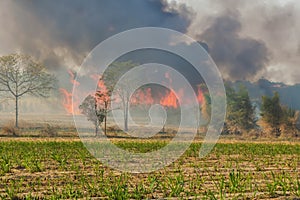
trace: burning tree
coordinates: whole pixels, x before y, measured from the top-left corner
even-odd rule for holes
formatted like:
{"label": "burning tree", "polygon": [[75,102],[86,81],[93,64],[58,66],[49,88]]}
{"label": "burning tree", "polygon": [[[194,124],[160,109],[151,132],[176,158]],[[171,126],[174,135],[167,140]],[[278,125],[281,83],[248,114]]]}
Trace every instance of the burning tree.
{"label": "burning tree", "polygon": [[102,79],[100,79],[98,83],[98,89],[95,94],[95,96],[97,107],[99,107],[99,114],[97,115],[101,123],[104,121],[104,133],[106,136],[107,130],[107,116],[110,111],[111,98],[110,97],[110,91],[108,90],[107,89]]}
{"label": "burning tree", "polygon": [[[112,91],[120,78],[123,74],[132,68],[138,65],[138,64],[132,62],[132,61],[129,61],[125,62],[114,62],[107,70],[104,74],[103,76],[103,80],[105,84],[105,85],[108,89],[108,91]],[[116,91],[118,97],[121,101],[121,106],[123,110],[124,118],[124,130],[128,132],[128,120],[129,114],[130,96],[131,98],[130,90],[131,84],[129,83],[133,80],[127,80],[129,81],[125,84],[119,84],[119,86]]]}
{"label": "burning tree", "polygon": [[100,124],[103,122],[105,115],[104,109],[98,108],[97,101],[95,96],[90,95],[85,98],[85,99],[79,107],[83,115],[84,114],[87,118],[87,119],[93,123],[95,127],[95,134],[97,137]]}
{"label": "burning tree", "polygon": [[0,92],[3,92],[7,94],[15,100],[15,127],[18,128],[18,119],[19,109],[18,104],[20,98],[27,94],[30,95],[44,98],[49,97],[51,89],[54,89],[55,77],[52,75],[46,72],[46,68],[41,64],[34,61],[31,57],[23,55],[17,54],[11,54],[11,55],[0,57]]}
{"label": "burning tree", "polygon": [[104,133],[106,136],[107,130],[107,116],[110,111],[110,102],[111,104],[110,94],[103,83],[102,79],[100,79],[98,83],[98,88],[94,95],[88,95],[79,107],[81,111],[81,113],[85,115],[89,121],[90,121],[94,124],[95,128],[95,135],[98,136],[99,127],[104,121]]}

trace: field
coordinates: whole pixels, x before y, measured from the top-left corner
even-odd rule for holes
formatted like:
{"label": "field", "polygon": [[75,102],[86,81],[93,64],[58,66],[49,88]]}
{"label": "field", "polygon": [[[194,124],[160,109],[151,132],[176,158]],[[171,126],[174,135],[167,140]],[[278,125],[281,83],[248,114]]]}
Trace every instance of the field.
{"label": "field", "polygon": [[[78,139],[10,139],[0,139],[0,198],[5,199],[74,199],[78,198],[89,199],[152,199],[156,198],[185,199],[189,198],[204,199],[300,199],[300,143],[270,143],[262,142],[256,143],[220,141],[207,157],[200,159],[198,155],[201,143],[195,141],[182,157],[172,164],[159,171],[151,173],[134,174],[121,172],[104,166],[89,153]],[[146,152],[160,148],[165,145],[167,141],[157,140],[143,141],[112,139],[115,144],[129,151]]]}

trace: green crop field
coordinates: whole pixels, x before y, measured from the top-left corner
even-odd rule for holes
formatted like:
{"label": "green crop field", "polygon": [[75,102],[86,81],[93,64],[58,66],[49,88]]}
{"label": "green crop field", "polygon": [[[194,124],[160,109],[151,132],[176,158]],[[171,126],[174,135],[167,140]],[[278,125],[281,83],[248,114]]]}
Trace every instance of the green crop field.
{"label": "green crop field", "polygon": [[[202,199],[300,199],[300,144],[260,143],[252,143],[238,142],[234,143],[224,142],[218,143],[208,156],[200,159],[198,156],[201,143],[193,143],[180,159],[161,170],[155,172],[135,174],[120,172],[103,165],[88,152],[79,140],[62,140],[32,139],[30,140],[1,140],[0,145],[0,198],[5,199],[93,199],[93,197],[108,199],[151,199],[158,198],[185,199],[189,198]],[[115,144],[129,151],[146,152],[163,147],[166,142],[157,140],[144,142],[131,140],[114,140]]]}

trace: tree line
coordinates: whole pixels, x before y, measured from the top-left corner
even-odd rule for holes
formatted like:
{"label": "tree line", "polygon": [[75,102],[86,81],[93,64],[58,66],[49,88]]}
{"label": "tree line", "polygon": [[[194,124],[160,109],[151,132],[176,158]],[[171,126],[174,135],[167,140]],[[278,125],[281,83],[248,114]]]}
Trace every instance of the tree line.
{"label": "tree line", "polygon": [[[238,89],[235,89],[228,84],[225,85],[227,100],[227,110],[226,119],[224,125],[223,134],[238,134],[247,133],[253,130],[256,131],[265,131],[276,136],[280,136],[283,130],[288,131],[292,131],[296,130],[296,122],[299,117],[299,113],[292,109],[282,104],[278,92],[274,92],[273,96],[262,96],[260,105],[252,103],[247,88],[241,85]],[[130,62],[123,62],[121,63],[114,63],[114,68],[111,69],[101,78],[109,89],[105,91],[98,89],[94,96],[88,96],[80,107],[82,111],[95,126],[96,136],[98,133],[98,127],[104,122],[104,131],[106,134],[106,121],[107,115],[110,111],[109,106],[111,100],[106,97],[111,95],[111,90],[118,79],[121,69],[125,70],[137,65]],[[200,84],[200,87],[203,92],[205,101],[202,103],[200,113],[201,111],[202,118],[197,120],[200,120],[206,121],[206,123],[199,123],[199,126],[207,125],[209,122],[211,111],[211,103],[208,89],[207,89],[205,84]],[[127,84],[124,88],[120,88],[120,96],[122,101],[121,108],[123,108],[124,118],[124,126],[126,132],[128,129],[128,105],[130,102],[130,97],[126,90],[128,86]]]}
{"label": "tree line", "polygon": [[297,130],[296,124],[299,117],[299,113],[285,105],[282,104],[280,100],[280,96],[278,92],[274,92],[272,96],[262,96],[260,105],[251,103],[249,94],[245,86],[241,86],[236,90],[228,84],[226,84],[227,104],[227,114],[223,134],[241,134],[244,132],[248,132],[252,130],[260,130],[270,134],[274,136],[280,136],[283,131],[288,131],[292,132]]}
{"label": "tree line", "polygon": [[[240,134],[254,130],[267,130],[276,136],[280,136],[283,130],[294,130],[296,127],[296,123],[299,118],[299,113],[281,103],[279,94],[276,92],[271,96],[262,96],[260,105],[256,105],[252,103],[247,90],[243,85],[236,89],[226,83],[227,107],[227,113],[223,131],[223,134]],[[15,127],[18,127],[19,115],[19,102],[22,97],[26,95],[30,95],[40,97],[50,97],[51,90],[55,89],[56,78],[52,74],[48,73],[44,65],[36,61],[31,57],[18,54],[13,54],[0,57],[0,89],[1,101],[5,98],[13,99],[15,103]],[[110,106],[112,99],[110,99],[112,89],[123,73],[137,65],[129,61],[127,62],[115,62],[101,78],[105,85],[105,89],[99,87],[95,94],[87,96],[79,107],[82,113],[94,124],[96,135],[99,128],[102,124],[106,135],[107,124],[106,123],[108,114],[111,110]],[[117,92],[121,99],[121,105],[124,115],[124,125],[125,131],[128,130],[128,107],[130,102],[130,98],[128,90],[129,85],[127,83],[124,87],[120,87]],[[201,108],[201,112],[208,124],[209,121],[211,104],[208,91],[204,84],[200,84],[203,92],[205,100]]]}

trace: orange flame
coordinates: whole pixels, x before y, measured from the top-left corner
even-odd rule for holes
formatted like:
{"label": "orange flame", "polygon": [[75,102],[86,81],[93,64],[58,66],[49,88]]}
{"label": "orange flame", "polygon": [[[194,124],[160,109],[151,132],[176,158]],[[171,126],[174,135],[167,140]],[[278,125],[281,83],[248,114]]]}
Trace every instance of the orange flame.
{"label": "orange flame", "polygon": [[160,100],[160,104],[163,106],[177,108],[178,106],[177,100],[176,96],[173,91],[168,91],[170,92],[167,92],[166,96],[165,96]]}
{"label": "orange flame", "polygon": [[75,73],[70,70],[68,70],[68,72],[70,76],[70,81],[74,86],[78,86],[81,84],[79,82],[75,80]]}
{"label": "orange flame", "polygon": [[110,97],[108,93],[108,90],[107,90],[105,85],[104,85],[103,81],[99,81],[98,84],[98,88],[94,96],[95,96],[96,100],[98,103],[103,102],[108,103],[110,101]]}
{"label": "orange flame", "polygon": [[[137,105],[142,104],[147,105],[151,105],[155,103],[159,103],[163,106],[173,108],[179,108],[179,103],[177,97],[186,104],[190,103],[190,99],[181,99],[181,97],[184,97],[184,89],[179,90],[176,96],[174,91],[170,90],[163,94],[157,95],[161,97],[153,96],[153,90],[149,87],[143,89],[139,89],[131,96],[130,103]],[[104,82],[101,78],[101,76],[96,75],[92,75],[89,77],[97,81],[97,88],[96,92],[91,92],[96,99],[98,103],[107,101],[106,102],[110,101],[110,97],[106,86]],[[60,92],[62,93],[64,98],[62,102],[65,109],[68,114],[80,114],[79,106],[79,102],[73,101],[74,107],[79,109],[73,110],[72,103],[72,93],[63,88],[60,88]],[[199,85],[197,88],[197,101],[201,104],[205,103],[204,93]],[[70,81],[74,86],[78,86],[81,84],[75,80],[75,74],[69,70],[68,72],[70,76]],[[169,73],[166,73],[165,76],[171,89],[172,86],[172,80]],[[113,100],[117,101],[118,99]]]}
{"label": "orange flame", "polygon": [[96,81],[97,81],[97,87],[96,91],[93,95],[96,99],[96,100],[98,103],[103,102],[108,102],[110,100],[110,96],[109,95],[108,90],[104,82],[101,78],[101,76],[95,75],[91,75],[90,77]]}
{"label": "orange flame", "polygon": [[[72,93],[67,91],[66,89],[62,88],[59,89],[62,95],[63,95],[63,99],[62,103],[64,108],[68,114],[80,114],[79,110],[73,110],[72,102]],[[74,104],[75,105],[79,104],[77,102],[73,102]],[[73,107],[77,108],[76,107],[76,106]]]}
{"label": "orange flame", "polygon": [[205,100],[203,93],[200,87],[198,87],[198,93],[197,91],[198,95],[197,93],[197,99],[200,104],[203,104]]}
{"label": "orange flame", "polygon": [[[79,109],[73,110],[72,101],[72,93],[68,91],[64,88],[59,88],[60,92],[63,96],[62,104],[64,108],[68,115],[69,114],[80,114],[80,113]],[[79,82],[75,80],[75,74],[70,70],[68,70],[68,72],[70,76],[70,81],[73,85],[74,86],[79,86],[80,84]],[[74,108],[78,108],[79,104],[78,102],[74,100],[74,102],[73,100]]]}
{"label": "orange flame", "polygon": [[[150,105],[155,103],[159,103],[163,106],[168,107],[178,108],[178,101],[176,96],[174,92],[173,91],[169,91],[164,94],[161,93],[159,96],[161,97],[159,98],[153,98],[151,88],[147,88],[145,89],[141,89],[137,90],[131,98],[131,103],[136,105],[141,104]],[[168,85],[172,85],[172,80],[169,73],[165,73],[165,78],[167,79],[167,83]],[[183,96],[184,90],[180,90],[178,95],[181,96]]]}
{"label": "orange flame", "polygon": [[[160,103],[162,106],[169,107],[177,108],[178,106],[177,98],[173,91],[168,91],[165,96],[164,95],[160,101]],[[169,83],[167,83],[171,86],[169,87],[172,88],[172,80],[169,73],[167,71],[165,74],[165,78],[167,79]]]}
{"label": "orange flame", "polygon": [[153,100],[151,88],[146,88],[145,90],[139,89],[137,90],[131,98],[131,103],[134,104],[141,104],[150,105],[154,103],[154,98]]}

